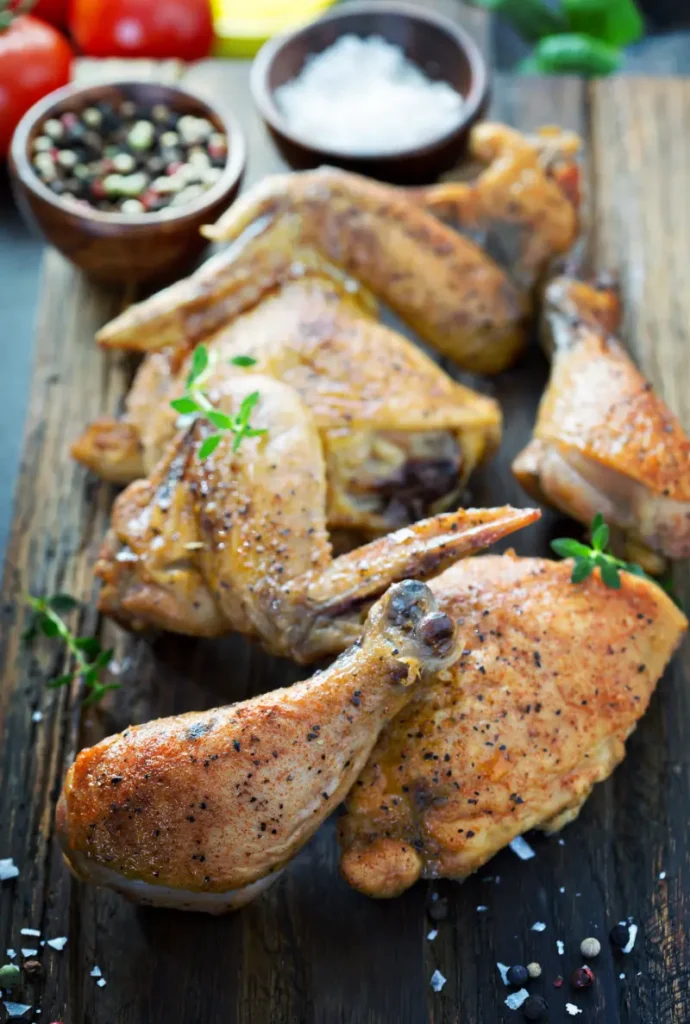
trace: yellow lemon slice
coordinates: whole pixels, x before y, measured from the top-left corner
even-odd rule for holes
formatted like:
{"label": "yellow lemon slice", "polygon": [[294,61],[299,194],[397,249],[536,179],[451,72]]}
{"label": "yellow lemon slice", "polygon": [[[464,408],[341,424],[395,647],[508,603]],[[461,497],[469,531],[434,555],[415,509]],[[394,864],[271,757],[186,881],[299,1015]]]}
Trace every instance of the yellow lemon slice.
{"label": "yellow lemon slice", "polygon": [[215,55],[237,57],[252,57],[266,40],[277,34],[313,19],[334,4],[335,0],[212,0],[212,5],[216,38],[214,48]]}

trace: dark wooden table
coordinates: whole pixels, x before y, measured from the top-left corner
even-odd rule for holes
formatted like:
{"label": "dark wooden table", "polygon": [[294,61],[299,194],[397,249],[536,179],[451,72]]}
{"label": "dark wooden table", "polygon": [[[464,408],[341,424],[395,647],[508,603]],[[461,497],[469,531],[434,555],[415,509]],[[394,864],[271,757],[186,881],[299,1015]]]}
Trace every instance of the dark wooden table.
{"label": "dark wooden table", "polygon": [[[23,457],[0,602],[0,857],[14,857],[20,878],[0,884],[0,944],[18,950],[39,941],[20,935],[22,927],[39,928],[44,939],[68,936],[65,951],[42,948],[45,980],[26,992],[43,1014],[25,1020],[74,1024],[360,1024],[495,1024],[523,1019],[507,1007],[496,963],[540,961],[544,977],[533,987],[547,996],[551,1024],[580,1019],[585,1024],[686,1024],[690,1018],[690,761],[687,742],[690,726],[687,649],[676,659],[631,741],[627,761],[590,799],[579,819],[558,838],[529,837],[538,855],[524,864],[507,850],[463,886],[442,882],[436,888],[449,898],[450,913],[433,941],[427,940],[426,883],[393,902],[374,902],[351,892],[339,876],[333,822],[327,823],[270,892],[241,912],[221,919],[136,908],[110,894],[71,883],[53,838],[52,815],[64,769],[78,748],[135,721],[237,699],[297,679],[301,671],[273,660],[236,638],[214,644],[167,636],[152,644],[125,636],[93,611],[92,562],[106,526],[113,492],[71,463],[66,447],[88,419],[116,410],[132,375],[131,362],[95,351],[92,334],[123,302],[119,293],[94,286],[52,251],[45,257]],[[654,383],[690,427],[690,300],[686,284],[690,239],[690,81],[616,79],[586,85],[576,80],[516,80],[497,77],[492,114],[524,129],[553,121],[581,131],[586,142],[591,214],[590,250],[594,264],[621,270],[631,349]],[[46,690],[44,682],[62,668],[57,650],[49,642],[30,653],[21,644],[25,592],[50,593],[61,588],[86,599],[78,628],[115,644],[124,684],[104,709],[83,713],[76,692]],[[529,434],[547,368],[535,347],[517,368],[483,385],[500,399],[508,428],[501,452],[471,484],[476,504],[520,503],[524,498],[508,471],[510,460]],[[251,107],[245,65],[211,62],[186,72],[191,87],[225,93],[244,121],[250,149],[249,182],[281,166]],[[566,978],[579,962],[578,943],[589,934],[603,940],[593,989],[574,994]],[[631,955],[613,955],[606,938],[612,925],[630,915],[641,929]],[[546,553],[549,536],[562,525],[548,512],[541,526],[516,540],[519,551]],[[463,17],[481,40],[486,29],[481,15],[464,10]],[[428,983],[436,968],[448,979],[442,992],[435,994]],[[680,595],[690,596],[686,570],[676,572]],[[108,983],[100,989],[89,972],[96,964]],[[176,77],[181,69],[168,65],[148,72]],[[571,1019],[564,1007],[569,1000],[584,1013]],[[455,0],[436,4],[460,17]],[[536,920],[547,924],[541,933],[530,930]]]}

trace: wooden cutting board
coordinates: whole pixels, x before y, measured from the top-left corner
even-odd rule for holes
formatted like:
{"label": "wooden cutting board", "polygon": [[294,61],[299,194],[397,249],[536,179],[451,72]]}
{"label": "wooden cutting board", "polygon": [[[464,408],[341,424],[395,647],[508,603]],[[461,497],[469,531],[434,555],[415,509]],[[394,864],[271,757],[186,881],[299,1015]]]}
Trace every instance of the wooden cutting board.
{"label": "wooden cutting board", "polygon": [[[0,884],[1,949],[37,945],[19,929],[39,928],[44,939],[69,936],[63,953],[44,947],[45,981],[34,988],[31,1021],[73,1024],[351,1024],[492,1024],[523,1019],[507,1007],[496,963],[541,962],[543,978],[532,987],[549,1001],[551,1022],[567,1021],[566,1001],[583,1008],[582,1024],[681,1024],[690,1020],[690,696],[687,647],[675,660],[629,746],[628,760],[595,793],[561,839],[534,838],[535,859],[523,863],[508,850],[462,886],[443,882],[436,888],[449,897],[450,915],[429,941],[425,883],[393,902],[374,902],[352,892],[339,877],[333,822],[328,822],[269,893],[239,913],[221,919],[136,908],[115,896],[71,882],[53,838],[53,812],[64,770],[78,749],[133,722],[236,700],[293,681],[306,673],[266,656],[237,637],[217,644],[169,636],[152,643],[127,636],[94,613],[92,565],[107,523],[114,492],[70,461],[67,447],[89,419],[119,410],[134,369],[130,359],[97,351],[92,334],[131,297],[92,284],[54,252],[48,251],[38,306],[36,352],[23,461],[0,604],[0,858],[12,856],[22,872],[17,880]],[[586,85],[578,81],[497,78],[492,115],[524,129],[555,122],[584,134],[591,189],[591,253],[596,266],[620,270],[627,311],[627,336],[636,359],[690,429],[690,188],[690,81],[617,79]],[[20,640],[27,618],[23,596],[66,590],[86,600],[79,630],[115,644],[122,687],[103,708],[84,713],[74,692],[46,690],[44,682],[62,670],[57,648],[47,642],[28,652]],[[503,406],[507,430],[500,453],[471,483],[473,504],[522,503],[525,499],[508,471],[512,457],[528,439],[547,366],[535,347],[515,369],[483,385]],[[183,74],[188,86],[226,97],[243,120],[249,143],[248,184],[283,166],[252,108],[245,63],[208,62]],[[593,989],[581,995],[570,990],[568,976],[580,963],[579,942],[590,934],[603,940]],[[549,538],[571,528],[547,512],[540,526],[515,538],[519,552],[546,555]],[[611,926],[630,915],[640,928],[634,952],[613,957],[606,937]],[[183,69],[172,63],[142,68],[156,78],[179,78]],[[437,995],[428,984],[436,968],[448,981]],[[678,570],[675,585],[689,598],[687,570]],[[104,74],[103,65],[83,64],[80,75]],[[108,984],[99,988],[90,973],[97,964]],[[547,924],[541,933],[530,930],[536,920]]]}

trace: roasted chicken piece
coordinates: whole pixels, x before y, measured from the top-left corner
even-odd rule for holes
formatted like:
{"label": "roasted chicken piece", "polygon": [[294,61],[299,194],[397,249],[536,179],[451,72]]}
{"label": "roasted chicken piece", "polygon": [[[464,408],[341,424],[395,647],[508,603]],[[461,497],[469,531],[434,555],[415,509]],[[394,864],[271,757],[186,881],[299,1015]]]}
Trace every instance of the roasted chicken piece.
{"label": "roasted chicken piece", "polygon": [[[418,348],[368,315],[355,295],[348,294],[340,284],[322,275],[307,274],[288,282],[205,341],[210,357],[227,375],[232,357],[247,356],[256,361],[251,370],[235,369],[237,375],[252,373],[271,376],[292,386],[312,412],[326,457],[328,490],[327,518],[330,529],[349,529],[375,536],[456,504],[461,490],[474,466],[497,445],[500,435],[500,411],[497,403],[455,382]],[[146,355],[128,399],[125,420],[97,420],[73,446],[75,457],[108,479],[123,483],[147,474],[160,459],[176,430],[177,415],[168,403],[183,392],[191,358],[187,349],[168,349]]]}
{"label": "roasted chicken piece", "polygon": [[462,659],[439,673],[385,729],[348,798],[340,829],[343,876],[357,889],[371,896],[390,897],[400,894],[422,876],[461,879],[475,871],[515,837],[534,827],[553,833],[575,818],[595,783],[605,779],[625,755],[625,741],[644,712],[659,677],[687,627],[687,621],[668,596],[650,580],[622,572],[621,590],[608,589],[596,573],[581,585],[570,583],[572,563],[508,556],[476,557],[450,568],[431,583],[440,608],[461,625]]}
{"label": "roasted chicken piece", "polygon": [[[569,249],[577,234],[576,166],[573,159],[573,136],[551,132],[531,141],[502,126],[485,125],[475,130],[475,152],[491,162],[473,186],[455,183],[410,192],[331,168],[267,178],[241,198],[216,224],[204,230],[209,238],[236,243],[209,261],[197,273],[122,314],[98,333],[102,345],[149,350],[193,344],[306,268],[338,267],[391,306],[425,341],[469,370],[495,373],[512,363],[524,344],[526,319],[532,303],[525,282],[531,286],[548,259]],[[462,229],[518,237],[517,253],[509,252],[515,262],[516,282],[474,242],[441,223],[431,210],[452,215]]]}
{"label": "roasted chicken piece", "polygon": [[652,572],[663,569],[663,558],[690,557],[690,440],[677,419],[637,369],[621,343],[610,332],[616,330],[619,317],[617,292],[608,282],[593,285],[567,278],[558,278],[547,288],[545,316],[547,343],[553,350],[553,364],[549,383],[540,405],[533,441],[517,456],[512,470],[528,494],[588,524],[597,512],[624,534],[625,555]]}
{"label": "roasted chicken piece", "polygon": [[66,862],[80,879],[113,888],[127,897],[149,904],[219,913],[241,906],[269,886],[289,859],[294,856],[343,798],[366,761],[383,725],[409,700],[421,677],[449,665],[460,654],[452,621],[438,610],[427,586],[409,580],[393,586],[369,614],[362,639],[327,670],[306,681],[228,707],[159,720],[131,728],[81,752],[67,775],[56,815]]}
{"label": "roasted chicken piece", "polygon": [[155,626],[192,635],[211,636],[238,630],[262,641],[269,650],[303,662],[343,650],[360,635],[362,610],[392,583],[410,576],[425,578],[538,518],[537,511],[506,508],[448,513],[418,523],[333,560],[326,520],[326,476],[323,446],[313,417],[294,389],[271,378],[253,374],[238,376],[225,364],[217,364],[212,395],[217,409],[231,415],[256,388],[261,394],[251,424],[267,433],[245,439],[235,452],[232,435],[226,433],[212,455],[201,461],[197,451],[210,426],[198,420],[176,437],[149,477],[131,484],[114,502],[111,530],[95,570],[104,581],[99,608],[129,627]]}

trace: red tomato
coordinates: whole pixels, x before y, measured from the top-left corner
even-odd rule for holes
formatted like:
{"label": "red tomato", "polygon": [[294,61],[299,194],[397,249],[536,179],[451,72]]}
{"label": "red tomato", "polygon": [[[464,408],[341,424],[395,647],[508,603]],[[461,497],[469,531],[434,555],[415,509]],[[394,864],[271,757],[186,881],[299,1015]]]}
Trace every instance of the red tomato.
{"label": "red tomato", "polygon": [[177,58],[187,61],[197,60],[209,55],[213,37],[212,17],[209,0],[71,0],[69,23],[73,38],[86,55],[97,57]]}
{"label": "red tomato", "polygon": [[61,34],[51,26],[28,15],[22,15],[13,19],[8,28],[0,32],[0,158],[6,156],[14,129],[25,112],[43,96],[68,82],[73,54],[67,42]]}
{"label": "red tomato", "polygon": [[64,27],[67,22],[67,15],[69,4],[69,0],[38,0],[31,9],[31,13],[35,16],[41,19],[59,27]]}

